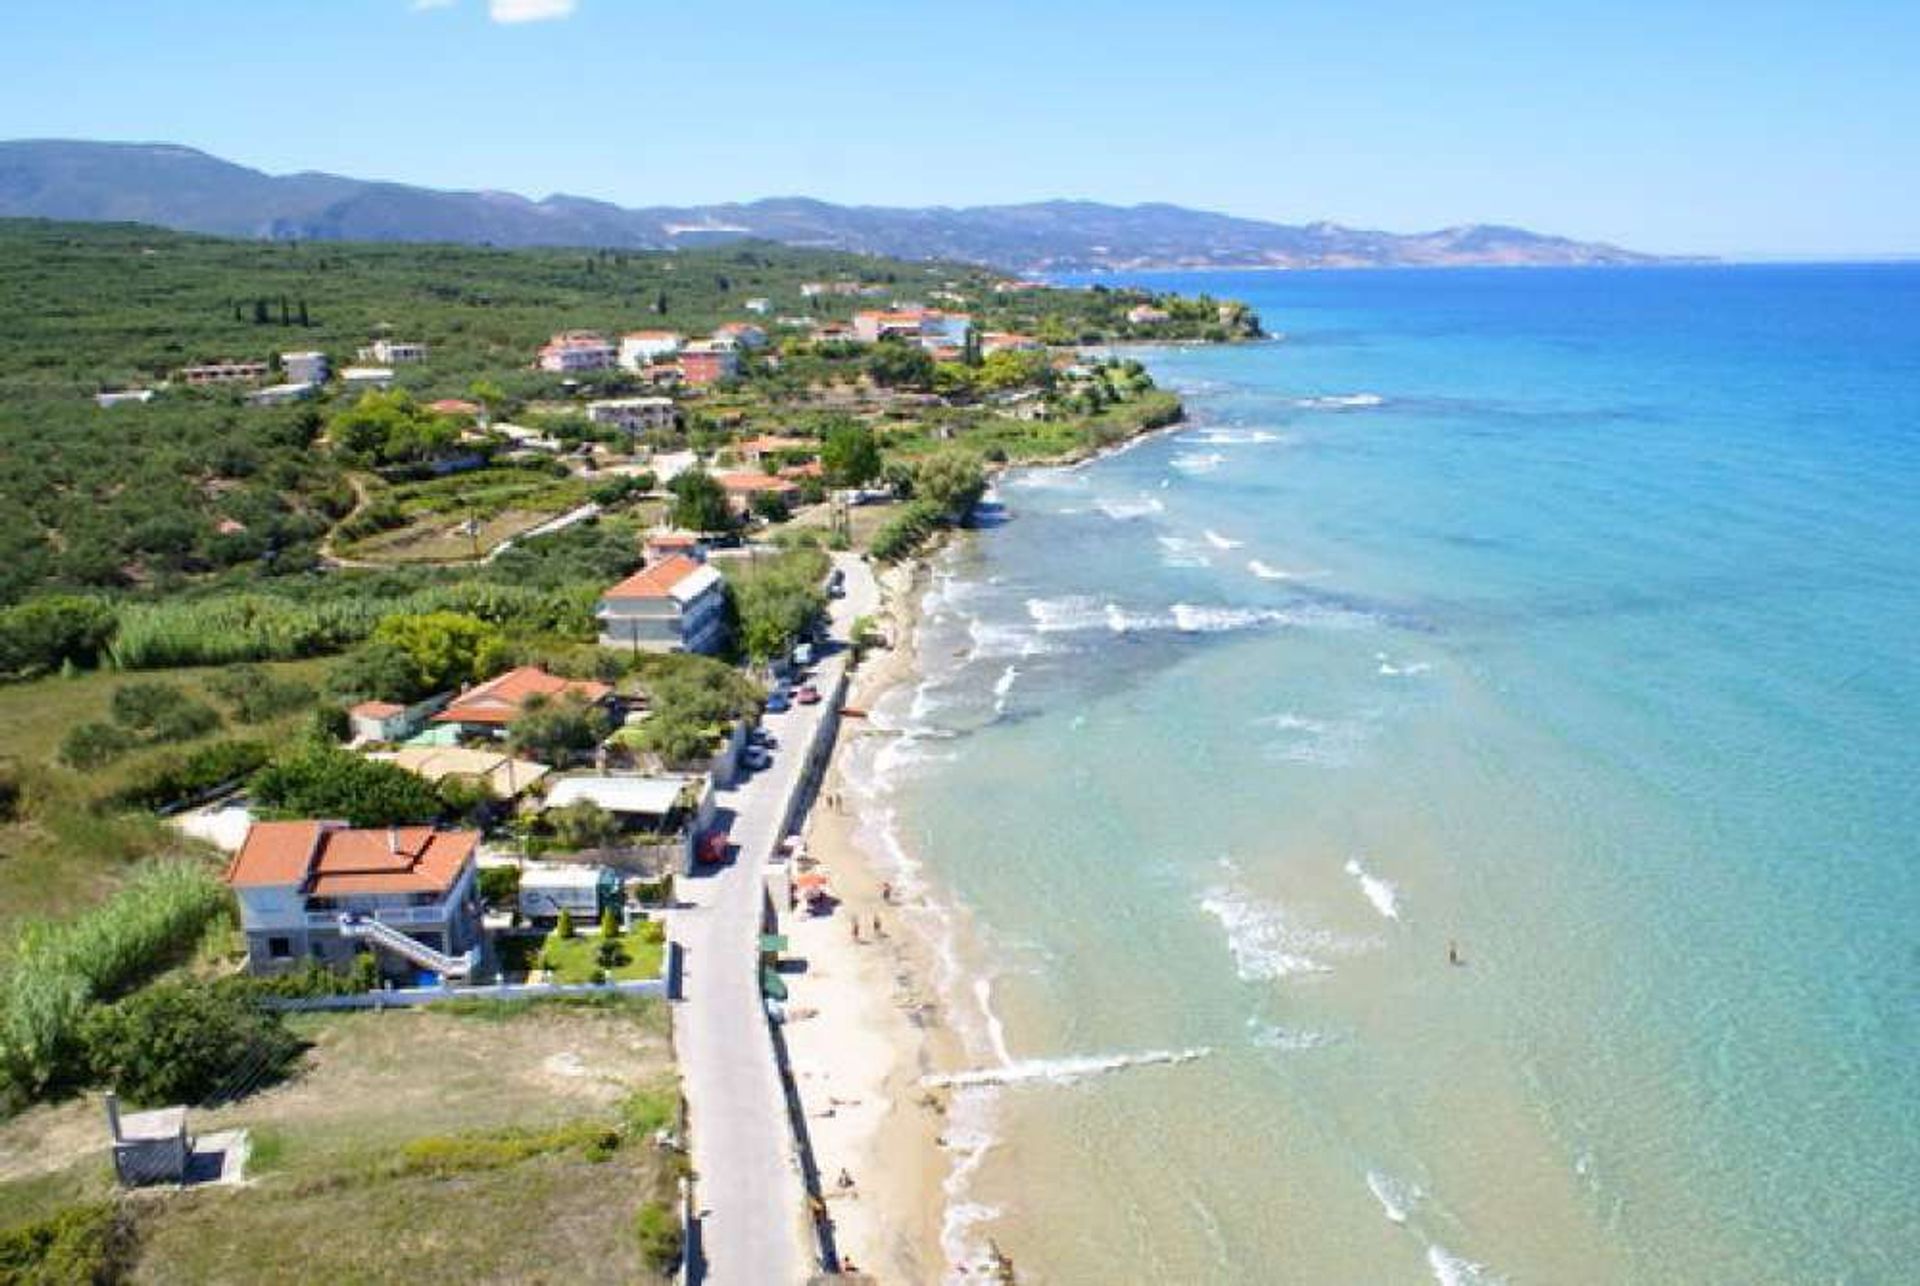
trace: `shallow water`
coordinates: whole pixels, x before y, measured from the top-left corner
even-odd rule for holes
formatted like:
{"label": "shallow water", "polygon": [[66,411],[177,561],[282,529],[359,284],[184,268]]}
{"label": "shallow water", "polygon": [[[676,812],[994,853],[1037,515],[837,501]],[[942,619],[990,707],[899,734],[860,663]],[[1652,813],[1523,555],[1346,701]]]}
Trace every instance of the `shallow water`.
{"label": "shallow water", "polygon": [[926,682],[883,703],[862,764],[874,828],[955,911],[946,987],[982,1075],[958,1089],[966,1138],[987,1148],[953,1183],[952,1252],[995,1236],[1034,1279],[1052,1281],[1894,1281],[1920,1256],[1920,1092],[1914,716],[1920,693],[1920,268],[1746,268],[1165,277],[1161,284],[1251,299],[1284,344],[1147,354],[1158,378],[1187,392],[1192,424],[1086,468],[1016,474],[999,491],[1010,519],[944,555],[927,603]]}

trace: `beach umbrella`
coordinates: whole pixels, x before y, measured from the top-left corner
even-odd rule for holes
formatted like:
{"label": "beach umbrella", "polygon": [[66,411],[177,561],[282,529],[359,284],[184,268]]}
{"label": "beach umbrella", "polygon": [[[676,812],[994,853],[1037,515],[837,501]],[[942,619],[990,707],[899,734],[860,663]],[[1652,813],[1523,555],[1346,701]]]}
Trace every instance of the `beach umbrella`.
{"label": "beach umbrella", "polygon": [[810,871],[797,875],[793,881],[796,887],[804,890],[824,888],[828,882],[828,877],[824,872]]}

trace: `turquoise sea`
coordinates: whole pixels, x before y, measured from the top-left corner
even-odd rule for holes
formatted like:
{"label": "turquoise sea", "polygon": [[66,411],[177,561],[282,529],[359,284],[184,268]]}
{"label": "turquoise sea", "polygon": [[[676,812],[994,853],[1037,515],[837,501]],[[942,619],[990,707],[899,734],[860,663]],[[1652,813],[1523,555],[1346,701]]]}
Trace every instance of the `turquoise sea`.
{"label": "turquoise sea", "polygon": [[1920,266],[1154,275],[1148,285],[1248,299],[1282,340],[1250,347],[1141,350],[1157,379],[1187,395],[1189,424],[1087,467],[1010,475],[981,529],[940,557],[925,596],[924,682],[885,701],[860,755],[870,833],[932,901],[920,914],[947,954],[946,1007],[983,1075],[956,1090],[948,1254],[959,1261],[995,1237],[1029,1279],[1050,1282],[1897,1282],[1920,1273],[1920,304]]}

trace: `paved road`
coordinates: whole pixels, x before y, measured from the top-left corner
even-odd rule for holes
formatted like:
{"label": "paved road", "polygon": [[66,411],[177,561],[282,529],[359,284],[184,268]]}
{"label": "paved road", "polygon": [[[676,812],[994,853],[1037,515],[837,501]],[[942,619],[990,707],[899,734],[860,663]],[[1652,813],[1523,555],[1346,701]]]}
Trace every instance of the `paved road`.
{"label": "paved road", "polygon": [[[779,840],[779,826],[825,708],[816,704],[765,717],[779,743],[770,768],[717,795],[718,807],[733,813],[734,860],[718,871],[683,881],[684,908],[673,913],[670,933],[683,949],[683,1002],[675,1015],[675,1040],[689,1105],[697,1207],[704,1212],[699,1234],[705,1281],[726,1285],[777,1286],[804,1280],[813,1265],[803,1217],[803,1189],[761,1004],[756,958],[763,903],[762,866]],[[855,618],[876,611],[879,590],[869,567],[849,554],[834,556],[846,577],[847,595],[832,602],[832,636],[844,643]],[[816,683],[828,692],[847,660],[844,650],[820,663]]]}

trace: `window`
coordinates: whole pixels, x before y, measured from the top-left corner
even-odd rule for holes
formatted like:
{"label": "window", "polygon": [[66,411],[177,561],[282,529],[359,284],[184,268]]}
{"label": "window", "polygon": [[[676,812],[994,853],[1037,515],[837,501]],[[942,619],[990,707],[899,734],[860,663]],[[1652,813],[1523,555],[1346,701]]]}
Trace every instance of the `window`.
{"label": "window", "polygon": [[282,936],[269,937],[267,945],[269,958],[277,960],[283,960],[292,958],[292,946],[290,938]]}

